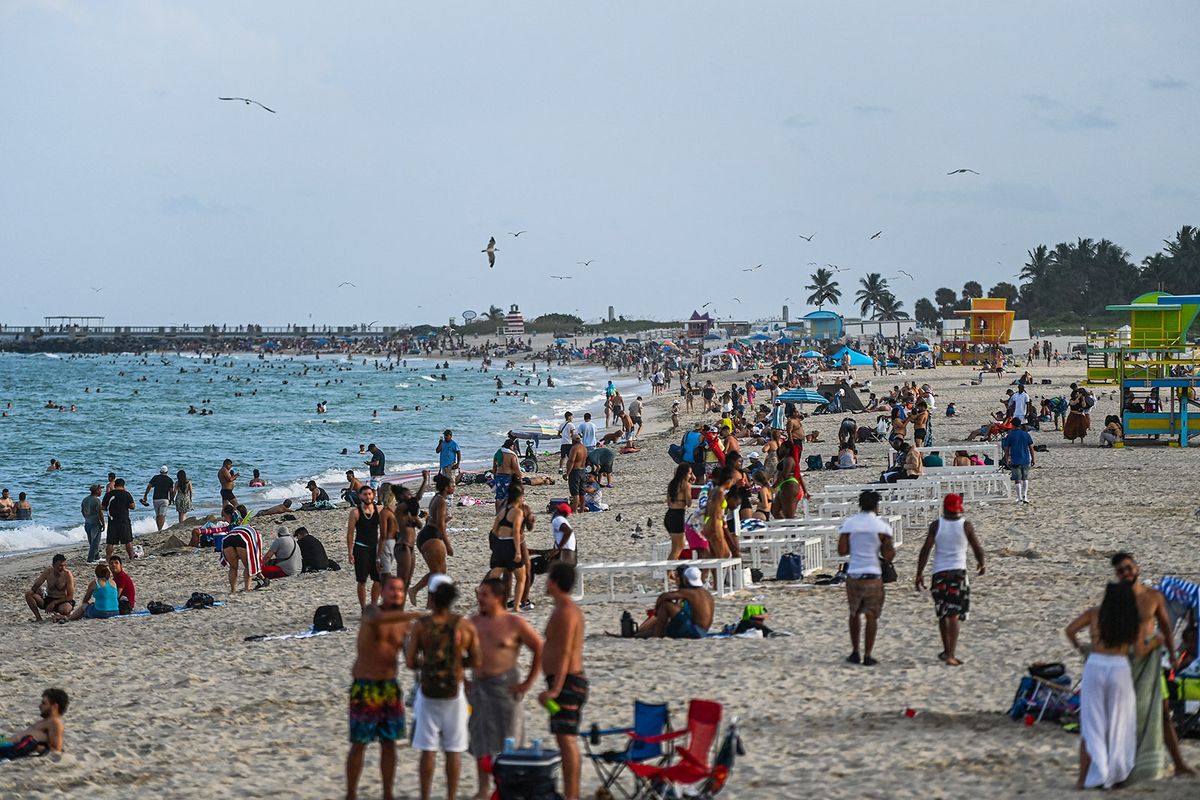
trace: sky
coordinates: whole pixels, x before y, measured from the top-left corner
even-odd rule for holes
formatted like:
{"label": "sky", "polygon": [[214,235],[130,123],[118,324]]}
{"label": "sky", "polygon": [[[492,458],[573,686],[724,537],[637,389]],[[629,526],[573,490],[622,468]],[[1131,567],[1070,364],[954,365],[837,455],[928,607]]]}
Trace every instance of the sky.
{"label": "sky", "polygon": [[[1014,281],[1030,247],[1078,238],[1110,238],[1140,261],[1185,224],[1200,225],[1200,49],[1194,45],[1193,1],[937,3],[683,2],[209,2],[0,0],[0,279],[5,287],[0,322],[31,325],[47,315],[97,315],[111,324],[442,324],[466,311],[518,304],[527,317],[549,312],[679,319],[707,302],[720,318],[751,319],[805,313],[808,277],[819,265],[837,264],[845,313],[861,276],[881,272],[908,309],[939,286]],[[253,97],[276,111],[218,100],[219,96]],[[494,270],[480,251],[494,234],[499,250]]]}

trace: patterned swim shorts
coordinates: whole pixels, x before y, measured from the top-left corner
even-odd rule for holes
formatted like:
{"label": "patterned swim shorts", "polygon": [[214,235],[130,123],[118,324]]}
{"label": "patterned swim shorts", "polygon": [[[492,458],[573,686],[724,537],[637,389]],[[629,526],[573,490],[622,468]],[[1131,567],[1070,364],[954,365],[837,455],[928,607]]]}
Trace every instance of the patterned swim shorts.
{"label": "patterned swim shorts", "polygon": [[381,680],[355,679],[350,687],[349,710],[349,740],[353,743],[368,743],[376,741],[396,741],[405,738],[404,706],[399,684],[396,680]]}
{"label": "patterned swim shorts", "polygon": [[932,577],[931,593],[934,601],[936,614],[939,620],[955,616],[964,621],[968,618],[969,608],[969,583],[966,570],[950,570],[934,573]]}

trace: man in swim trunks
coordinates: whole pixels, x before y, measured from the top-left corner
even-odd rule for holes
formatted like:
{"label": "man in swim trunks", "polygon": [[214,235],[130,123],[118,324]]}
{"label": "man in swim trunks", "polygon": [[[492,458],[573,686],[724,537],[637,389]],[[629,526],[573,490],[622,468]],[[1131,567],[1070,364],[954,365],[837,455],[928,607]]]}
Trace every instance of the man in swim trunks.
{"label": "man in swim trunks", "polygon": [[58,753],[63,752],[65,725],[63,718],[69,704],[69,697],[63,689],[49,688],[43,692],[39,706],[41,719],[25,729],[6,739],[0,738],[0,760],[9,760],[43,754],[47,750]]}
{"label": "man in swim trunks", "polygon": [[233,461],[227,458],[223,462],[222,466],[218,472],[218,479],[220,486],[220,495],[224,504],[236,505],[237,501],[234,492],[234,485],[237,477],[241,474],[232,470]]}
{"label": "man in swim trunks", "polygon": [[348,517],[346,539],[349,562],[354,565],[358,597],[361,607],[367,607],[367,581],[371,581],[370,595],[372,604],[378,600],[381,590],[380,576],[377,561],[377,551],[381,525],[383,506],[375,504],[374,489],[364,484],[358,491],[359,506],[351,510]]}
{"label": "man in swim trunks", "polygon": [[[62,616],[70,614],[75,605],[74,594],[74,576],[66,566],[66,556],[57,553],[52,560],[52,565],[41,573],[26,593],[25,598],[37,621],[42,622],[41,609],[53,616]],[[45,595],[40,591],[45,584]]]}
{"label": "man in swim trunks", "polygon": [[[524,732],[522,703],[540,670],[542,641],[532,626],[520,615],[508,613],[505,607],[506,585],[502,579],[485,579],[476,590],[479,613],[471,618],[479,639],[480,661],[474,672],[468,697],[472,710],[469,722],[470,752],[477,760],[478,789],[475,800],[486,800],[490,795],[490,776],[481,765],[482,759],[502,751],[505,739],[511,737],[520,745]],[[522,682],[518,668],[518,656],[522,646],[530,650],[532,658],[528,674]]]}
{"label": "man in swim trunks", "polygon": [[572,437],[572,445],[567,454],[566,465],[566,473],[568,477],[570,500],[573,510],[577,513],[584,510],[584,492],[588,477],[587,465],[588,459],[588,449],[583,445],[581,436],[576,432]]}
{"label": "man in swim trunks", "polygon": [[357,798],[357,788],[367,744],[377,740],[380,744],[381,773],[385,798],[392,799],[395,768],[395,741],[404,739],[405,731],[403,696],[397,678],[397,660],[411,621],[419,615],[400,610],[406,595],[405,583],[395,576],[385,583],[381,606],[370,605],[364,608],[357,640],[357,655],[353,666],[349,702],[349,738],[351,744],[346,764],[347,798]]}
{"label": "man in swim trunks", "polygon": [[701,571],[695,567],[689,567],[682,572],[680,589],[661,594],[656,601],[654,615],[645,621],[635,635],[638,638],[700,639],[705,637],[712,623],[714,615],[714,602],[712,596],[704,586]]}
{"label": "man in swim trunks", "polygon": [[588,682],[584,673],[583,652],[585,622],[579,607],[573,602],[571,594],[576,581],[576,567],[559,561],[551,566],[547,578],[547,594],[553,599],[554,607],[547,624],[543,652],[543,667],[548,688],[538,696],[538,703],[544,706],[548,700],[555,700],[560,709],[550,716],[550,730],[555,736],[561,754],[565,800],[579,800],[581,760],[578,744],[581,710],[588,697]]}
{"label": "man in swim trunks", "polygon": [[507,500],[509,486],[515,481],[521,483],[521,470],[518,457],[515,448],[515,440],[510,437],[496,453],[493,458],[493,480],[495,492],[494,497],[497,509]]}
{"label": "man in swim trunks", "polygon": [[153,490],[153,504],[158,532],[162,532],[166,519],[166,510],[169,503],[169,498],[174,484],[169,475],[168,466],[160,466],[159,473],[150,479],[143,494],[142,501],[144,506],[147,502],[147,496]]}

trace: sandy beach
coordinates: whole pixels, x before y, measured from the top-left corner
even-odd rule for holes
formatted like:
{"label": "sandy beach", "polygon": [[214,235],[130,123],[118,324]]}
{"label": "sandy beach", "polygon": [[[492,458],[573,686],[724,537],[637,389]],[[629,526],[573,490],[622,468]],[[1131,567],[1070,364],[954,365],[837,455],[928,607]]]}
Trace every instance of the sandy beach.
{"label": "sandy beach", "polygon": [[[1050,723],[1026,727],[1004,716],[1020,677],[1033,660],[1063,660],[1077,677],[1081,664],[1061,633],[1068,621],[1100,598],[1111,552],[1125,548],[1138,556],[1144,577],[1200,577],[1199,529],[1192,476],[1200,466],[1200,451],[1155,445],[1100,450],[1094,429],[1085,445],[1067,443],[1052,429],[1033,434],[1035,443],[1048,445],[1031,477],[1031,505],[968,503],[966,511],[988,552],[988,575],[973,581],[972,615],[960,642],[961,668],[942,665],[932,602],[911,584],[923,531],[910,530],[895,560],[901,581],[889,588],[873,670],[846,664],[845,592],[839,587],[799,589],[767,584],[718,603],[717,624],[735,622],[744,603],[759,597],[771,610],[771,625],[796,635],[772,640],[636,641],[608,638],[624,609],[644,614],[633,604],[587,604],[586,670],[593,685],[583,724],[625,725],[635,698],[670,702],[674,724],[683,725],[689,697],[715,698],[740,722],[748,755],[738,761],[726,796],[733,798],[992,797],[1056,797],[1073,790],[1079,740]],[[344,790],[346,699],[357,619],[353,573],[346,570],[278,580],[262,591],[228,597],[224,574],[211,551],[159,552],[169,532],[141,539],[150,556],[129,566],[142,608],[150,599],[180,603],[198,589],[225,601],[224,607],[163,616],[33,625],[21,595],[51,557],[43,553],[0,559],[0,719],[7,733],[32,721],[42,689],[59,685],[71,694],[65,754],[0,766],[0,797],[144,797],[338,797]],[[612,511],[574,517],[582,563],[647,557],[650,543],[666,538],[661,525],[665,488],[673,465],[664,451],[678,436],[662,432],[643,437],[641,453],[618,456],[613,488],[604,491]],[[999,404],[1008,381],[969,385],[973,370],[943,368],[875,379],[876,387],[911,379],[931,383],[938,394],[935,438],[958,440]],[[486,571],[491,505],[455,509],[451,575],[468,586]],[[338,603],[349,630],[312,639],[246,643],[245,636],[305,631],[317,606]],[[299,514],[289,526],[306,525],[344,565],[346,510]],[[1035,397],[1060,394],[1082,376],[1083,362],[1030,370],[1053,385],[1032,387]],[[1197,782],[1178,778],[1130,788],[1130,796],[1196,797]],[[417,792],[417,754],[401,749],[397,779],[400,797]],[[852,479],[871,481],[884,466],[885,444],[862,445],[863,468]],[[379,797],[377,754],[369,749],[362,797]],[[526,700],[528,734],[549,737],[542,710]],[[81,592],[91,576],[80,547],[67,553]],[[839,415],[811,417],[806,424],[835,442]],[[1098,387],[1094,421],[1117,410],[1116,395]],[[531,622],[544,628],[549,606],[538,579]],[[535,512],[565,489],[561,484],[528,492]],[[665,428],[669,394],[650,400],[655,428]],[[808,474],[810,489],[847,481],[844,473]],[[549,519],[543,513],[530,540],[535,547],[550,541]],[[1182,743],[1189,763],[1200,763],[1200,743]],[[595,791],[595,774],[584,763],[584,796]],[[463,797],[474,791],[473,768],[464,768]],[[647,538],[634,541],[630,532],[652,520]],[[960,417],[950,422],[941,413],[953,401]],[[832,454],[830,445],[810,445],[806,452]],[[720,385],[735,376],[702,374]],[[263,525],[264,543],[274,537],[274,525]]]}

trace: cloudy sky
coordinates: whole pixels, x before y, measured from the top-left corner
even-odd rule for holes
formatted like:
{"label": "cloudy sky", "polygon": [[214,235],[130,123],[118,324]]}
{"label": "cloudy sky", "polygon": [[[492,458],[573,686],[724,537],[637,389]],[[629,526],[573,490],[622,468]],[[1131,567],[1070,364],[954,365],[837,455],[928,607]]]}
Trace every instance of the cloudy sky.
{"label": "cloudy sky", "polygon": [[[1008,2],[986,10],[976,3],[640,2],[209,2],[0,0],[0,255],[4,287],[3,323],[29,323],[51,314],[104,314],[111,324],[439,322],[465,311],[518,302],[527,315],[559,310],[598,318],[610,304],[626,316],[678,318],[710,300],[720,315],[751,319],[777,313],[785,298],[801,314],[812,262],[839,264],[847,295],[865,272],[911,273],[892,282],[906,309],[937,286],[1013,279],[1031,246],[1081,237],[1110,237],[1141,259],[1184,224],[1200,224],[1200,51],[1194,41],[1194,2]],[[494,271],[480,252],[492,234],[501,248]],[[230,95],[254,97],[278,112],[215,99]],[[946,176],[961,167],[982,173]]]}

